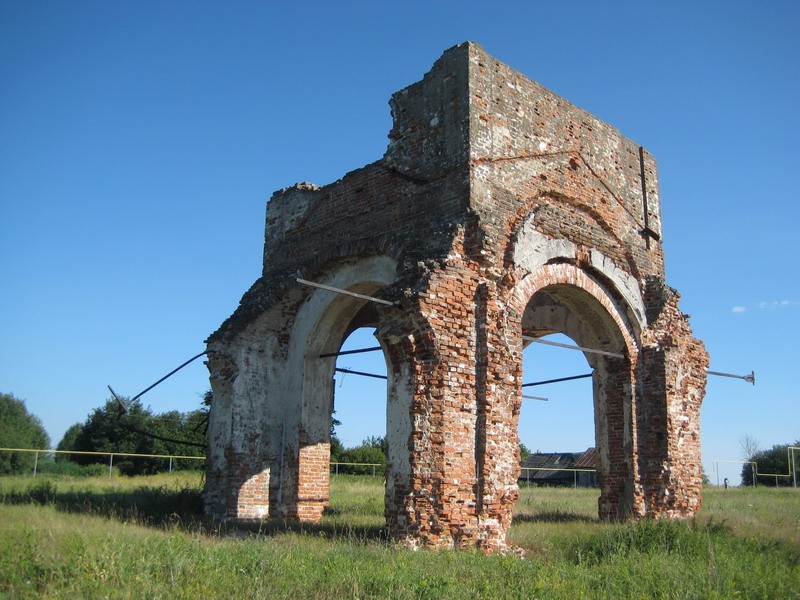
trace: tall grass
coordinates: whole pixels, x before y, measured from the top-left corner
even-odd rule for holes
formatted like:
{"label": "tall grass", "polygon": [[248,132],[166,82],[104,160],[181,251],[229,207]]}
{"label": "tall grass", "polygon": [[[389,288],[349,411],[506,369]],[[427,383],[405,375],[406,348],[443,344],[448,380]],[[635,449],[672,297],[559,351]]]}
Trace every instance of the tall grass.
{"label": "tall grass", "polygon": [[143,478],[99,478],[87,483],[69,480],[0,479],[0,596],[15,598],[210,598],[231,596],[285,598],[653,598],[794,598],[800,593],[800,547],[773,529],[798,520],[798,495],[786,498],[758,490],[747,496],[718,492],[706,493],[709,515],[688,523],[646,521],[611,525],[596,520],[597,493],[592,490],[523,488],[511,536],[514,542],[525,549],[528,555],[485,556],[476,552],[411,552],[397,549],[382,532],[383,497],[380,481],[365,477],[333,477],[331,507],[321,524],[298,526],[270,520],[249,528],[226,528],[203,520],[199,512],[200,480],[177,475]]}

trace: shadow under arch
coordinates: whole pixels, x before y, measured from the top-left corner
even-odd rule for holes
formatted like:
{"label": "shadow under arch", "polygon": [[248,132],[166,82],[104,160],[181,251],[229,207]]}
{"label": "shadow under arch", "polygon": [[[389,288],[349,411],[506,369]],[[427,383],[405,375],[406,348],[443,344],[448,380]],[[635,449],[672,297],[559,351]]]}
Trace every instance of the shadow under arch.
{"label": "shadow under arch", "polygon": [[593,369],[592,381],[596,447],[598,451],[597,477],[600,490],[598,513],[602,519],[621,519],[634,514],[641,514],[642,509],[635,458],[635,383],[634,372],[637,355],[638,325],[630,322],[627,316],[630,312],[621,300],[579,268],[568,264],[546,265],[518,283],[514,299],[514,308],[520,319],[520,331],[524,346],[546,335],[563,332],[580,346],[609,353],[584,352],[585,359]]}

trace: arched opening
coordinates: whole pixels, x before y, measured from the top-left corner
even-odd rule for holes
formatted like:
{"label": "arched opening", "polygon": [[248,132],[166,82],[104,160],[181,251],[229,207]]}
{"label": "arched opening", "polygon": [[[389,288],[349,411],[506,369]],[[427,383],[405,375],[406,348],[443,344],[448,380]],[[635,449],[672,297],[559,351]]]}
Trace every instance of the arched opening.
{"label": "arched opening", "polygon": [[[523,353],[523,397],[519,421],[519,438],[523,448],[532,454],[527,458],[523,456],[520,480],[523,485],[596,486],[596,475],[589,471],[568,470],[595,468],[592,459],[595,446],[595,434],[592,369],[582,352],[528,341]],[[540,337],[542,341],[567,345],[576,345],[575,341],[561,333]],[[553,470],[548,467],[560,467],[562,470]]]}
{"label": "arched opening", "polygon": [[[584,351],[573,351],[576,356],[570,359],[562,358],[579,372],[573,375],[592,374],[591,378],[573,381],[588,381],[590,387],[576,386],[578,392],[592,398],[587,406],[586,400],[577,399],[583,409],[567,410],[586,433],[587,425],[586,412],[592,415],[594,435],[593,445],[596,449],[596,481],[600,488],[599,513],[601,518],[624,518],[636,509],[633,455],[634,442],[633,435],[634,404],[629,339],[625,327],[625,320],[603,289],[586,277],[572,278],[575,283],[550,283],[539,288],[527,299],[522,315],[522,336],[528,358],[526,362],[526,382],[560,378],[546,376],[543,371],[548,368],[547,354],[538,351],[536,341],[562,333],[561,342],[583,347]],[[556,435],[559,445],[568,443],[576,430],[572,424],[553,425],[542,418],[543,425]],[[522,426],[527,422],[532,407],[527,407]],[[579,357],[589,365],[581,369]],[[528,395],[526,390],[535,388],[523,388],[523,394]],[[538,447],[533,440],[533,451]],[[543,359],[537,362],[537,355]],[[538,401],[524,400],[529,403]]]}
{"label": "arched opening", "polygon": [[[274,494],[276,508],[270,515],[292,517],[307,521],[318,521],[329,502],[330,482],[331,419],[335,405],[336,385],[344,379],[349,384],[361,377],[352,373],[346,374],[335,370],[340,367],[369,373],[376,369],[352,367],[362,364],[348,359],[359,355],[341,355],[351,343],[361,346],[363,337],[372,338],[367,346],[381,346],[382,350],[371,353],[371,360],[384,361],[383,368],[377,368],[377,375],[388,374],[388,380],[379,379],[372,392],[380,401],[364,398],[364,393],[358,393],[352,402],[373,402],[376,413],[382,409],[384,426],[403,442],[392,445],[390,437],[387,475],[409,463],[407,440],[410,433],[408,410],[410,403],[409,369],[391,362],[386,344],[372,335],[387,317],[396,314],[396,309],[364,298],[317,288],[310,292],[299,309],[291,335],[286,363],[286,412],[282,428],[281,479]],[[395,263],[386,257],[371,257],[341,265],[315,279],[316,283],[364,296],[374,297],[395,278]],[[340,393],[340,411],[350,410]]]}
{"label": "arched opening", "polygon": [[333,414],[334,424],[331,452],[332,472],[338,474],[370,474],[383,476],[386,461],[384,451],[387,411],[387,370],[385,356],[375,336],[375,326],[358,328],[347,336],[340,348],[336,363],[336,372],[334,384]]}
{"label": "arched opening", "polygon": [[[331,448],[331,428],[334,405],[337,364],[344,341],[355,331],[364,327],[375,328],[380,320],[377,307],[368,301],[319,289],[314,295],[326,294],[331,297],[325,299],[325,306],[307,339],[302,376],[302,383],[296,492],[297,516],[302,520],[316,521],[320,518],[325,507],[329,504]],[[342,289],[365,295],[377,294],[382,286],[380,282],[363,281]],[[382,397],[386,398],[386,381],[381,381],[383,389]]]}

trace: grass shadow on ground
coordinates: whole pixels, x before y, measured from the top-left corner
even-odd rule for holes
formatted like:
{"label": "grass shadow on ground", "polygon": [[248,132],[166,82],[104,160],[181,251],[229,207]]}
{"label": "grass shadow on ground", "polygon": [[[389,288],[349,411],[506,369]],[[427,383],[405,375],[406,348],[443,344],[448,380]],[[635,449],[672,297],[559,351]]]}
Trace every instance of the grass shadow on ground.
{"label": "grass shadow on ground", "polygon": [[343,524],[338,518],[343,511],[328,508],[321,523],[303,523],[293,520],[277,518],[259,519],[233,519],[221,521],[205,516],[202,492],[197,489],[163,486],[145,486],[131,490],[91,491],[59,491],[57,485],[47,480],[30,485],[26,490],[6,492],[0,496],[0,503],[12,505],[50,505],[62,512],[97,516],[123,522],[161,529],[168,528],[230,537],[268,536],[272,537],[288,533],[304,534],[335,540],[389,541],[385,527],[368,524]]}
{"label": "grass shadow on ground", "polygon": [[289,533],[318,537],[334,541],[355,541],[388,543],[390,540],[386,527],[371,525],[354,525],[331,521],[323,521],[319,523],[302,523],[295,520],[276,518],[268,518],[261,520],[254,520],[234,519],[223,522],[215,521],[207,521],[207,526],[213,527],[215,533],[222,536],[240,537],[257,536],[273,537]]}
{"label": "grass shadow on ground", "polygon": [[92,515],[150,526],[159,526],[197,522],[203,519],[203,504],[201,491],[192,489],[164,486],[145,486],[130,490],[73,490],[61,491],[55,483],[46,480],[29,485],[25,490],[6,492],[0,498],[0,502],[5,504],[28,505],[50,505],[63,512]]}
{"label": "grass shadow on ground", "polygon": [[527,513],[513,515],[512,523],[516,524],[525,523],[599,523],[598,517],[590,517],[567,512],[555,511],[546,511],[533,514]]}

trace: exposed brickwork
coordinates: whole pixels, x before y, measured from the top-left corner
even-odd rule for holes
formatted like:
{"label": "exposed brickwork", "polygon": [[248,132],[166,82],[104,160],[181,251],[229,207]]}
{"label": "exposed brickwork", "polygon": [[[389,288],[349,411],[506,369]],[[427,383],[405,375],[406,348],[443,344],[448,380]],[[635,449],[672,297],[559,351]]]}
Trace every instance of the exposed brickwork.
{"label": "exposed brickwork", "polygon": [[324,508],[329,504],[330,450],[330,443],[320,443],[299,448],[299,456],[298,481],[298,493],[296,515],[301,521],[315,522],[321,520]]}
{"label": "exposed brickwork", "polygon": [[[586,355],[594,370],[594,399],[600,487],[599,516],[613,520],[638,515],[682,517],[700,508],[699,409],[704,392],[707,355],[677,307],[677,294],[665,285],[656,166],[652,156],[617,131],[494,59],[473,43],[450,48],[423,79],[391,97],[394,125],[385,157],[328,185],[299,184],[275,193],[267,206],[263,275],[243,298],[239,308],[208,341],[213,389],[206,510],[222,518],[284,517],[317,522],[328,502],[330,433],[335,359],[318,356],[338,349],[351,330],[372,325],[388,359],[386,523],[393,537],[410,547],[478,547],[487,552],[506,551],[519,471],[517,427],[521,401],[523,335],[535,337],[562,331],[580,344],[624,356]],[[391,300],[396,307],[378,305],[297,284],[297,277]]]}
{"label": "exposed brickwork", "polygon": [[690,330],[678,307],[679,293],[653,278],[647,287],[650,326],[643,334],[642,354],[644,365],[643,416],[640,427],[646,434],[641,437],[646,445],[638,451],[642,457],[642,475],[647,505],[655,508],[651,513],[673,517],[688,517],[700,508],[702,481],[702,466],[700,462],[700,407],[704,393],[708,357],[701,343],[692,337]]}

